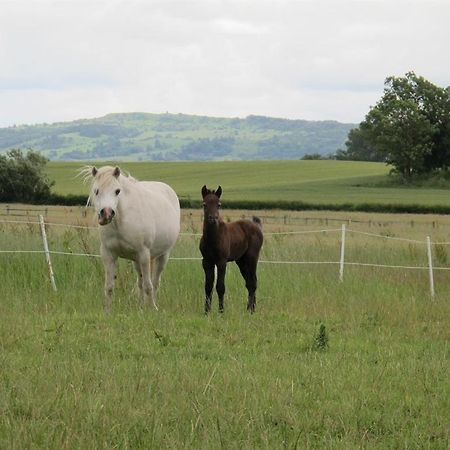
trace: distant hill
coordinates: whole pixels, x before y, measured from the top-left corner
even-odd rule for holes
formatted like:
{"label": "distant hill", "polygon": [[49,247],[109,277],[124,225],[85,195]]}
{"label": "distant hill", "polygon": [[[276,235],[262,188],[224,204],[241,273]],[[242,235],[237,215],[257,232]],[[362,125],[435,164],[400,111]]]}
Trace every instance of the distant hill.
{"label": "distant hill", "polygon": [[39,150],[51,160],[105,160],[110,159],[128,161],[221,160],[298,159],[307,154],[318,153],[322,155],[330,154],[343,147],[349,130],[356,124],[345,124],[334,121],[314,121],[279,119],[261,116],[249,116],[243,119],[237,118],[220,118],[180,114],[121,113],[108,115],[99,118],[49,124],[27,125],[0,128],[0,154],[14,148]]}

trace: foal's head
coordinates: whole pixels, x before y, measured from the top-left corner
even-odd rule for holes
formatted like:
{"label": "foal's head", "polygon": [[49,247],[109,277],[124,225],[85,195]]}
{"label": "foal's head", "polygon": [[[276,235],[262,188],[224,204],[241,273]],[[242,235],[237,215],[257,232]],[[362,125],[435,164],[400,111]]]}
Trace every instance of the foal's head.
{"label": "foal's head", "polygon": [[222,189],[220,185],[217,190],[210,190],[204,185],[201,191],[203,199],[204,219],[207,223],[212,224],[218,223],[219,219],[219,209],[221,206],[220,197],[222,193]]}
{"label": "foal's head", "polygon": [[110,223],[116,214],[121,190],[121,186],[119,179],[121,173],[119,167],[114,167],[106,166],[99,169],[92,167],[91,173],[93,181],[90,199],[96,210],[98,217],[98,223],[101,225],[106,225]]}

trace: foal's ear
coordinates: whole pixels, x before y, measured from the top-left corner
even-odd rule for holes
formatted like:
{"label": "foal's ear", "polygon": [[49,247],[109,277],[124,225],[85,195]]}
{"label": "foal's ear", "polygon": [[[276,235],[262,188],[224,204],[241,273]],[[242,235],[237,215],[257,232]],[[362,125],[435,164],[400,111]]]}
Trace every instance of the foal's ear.
{"label": "foal's ear", "polygon": [[202,198],[206,198],[204,197],[208,194],[208,190],[206,186],[206,185],[204,185],[201,190]]}
{"label": "foal's ear", "polygon": [[95,177],[97,175],[98,171],[98,169],[94,166],[93,165],[92,170],[91,172],[93,177]]}
{"label": "foal's ear", "polygon": [[220,197],[222,193],[222,189],[220,185],[219,184],[218,188],[215,193],[218,198],[220,198]]}
{"label": "foal's ear", "polygon": [[116,166],[113,173],[114,177],[117,178],[120,176],[120,168],[117,166]]}

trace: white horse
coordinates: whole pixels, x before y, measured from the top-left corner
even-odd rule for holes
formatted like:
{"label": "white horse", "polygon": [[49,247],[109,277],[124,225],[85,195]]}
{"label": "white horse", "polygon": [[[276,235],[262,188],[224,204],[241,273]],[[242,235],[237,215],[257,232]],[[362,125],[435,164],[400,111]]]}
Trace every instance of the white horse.
{"label": "white horse", "polygon": [[138,284],[144,304],[151,298],[155,309],[157,309],[156,296],[160,281],[161,274],[168,261],[170,252],[176,242],[180,229],[180,209],[178,197],[171,187],[161,182],[138,181],[132,177],[124,175],[118,167],[105,166],[100,168],[90,166],[82,170],[86,180],[91,180],[91,190],[88,202],[94,206],[97,213],[101,240],[101,255],[105,269],[105,307],[107,312],[111,311],[116,270],[118,257],[132,260],[138,275]]}

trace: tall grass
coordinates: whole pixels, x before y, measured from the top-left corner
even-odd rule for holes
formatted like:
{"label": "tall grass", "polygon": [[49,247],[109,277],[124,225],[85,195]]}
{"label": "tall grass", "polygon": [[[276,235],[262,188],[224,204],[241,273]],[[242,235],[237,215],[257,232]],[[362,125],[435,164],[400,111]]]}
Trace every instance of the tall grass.
{"label": "tall grass", "polygon": [[[159,298],[160,312],[142,308],[132,290],[136,280],[130,264],[121,260],[113,311],[109,317],[103,313],[103,269],[98,258],[53,255],[58,293],[52,292],[43,255],[0,254],[0,448],[268,448],[448,448],[450,442],[448,415],[450,404],[449,364],[450,356],[450,284],[447,272],[436,274],[437,298],[430,300],[427,272],[346,267],[344,282],[339,284],[337,265],[312,266],[260,264],[256,315],[246,314],[246,291],[236,266],[229,264],[226,282],[225,314],[217,313],[217,300],[209,317],[203,316],[203,277],[200,261],[171,260],[163,276]],[[339,261],[339,232],[308,235],[266,237],[262,260],[298,260]],[[426,265],[426,252],[421,245],[380,240],[356,235],[348,237],[347,259],[391,264]],[[51,250],[98,252],[96,232],[50,227],[48,231]],[[0,230],[0,249],[41,249],[39,231],[21,226],[3,225]],[[181,236],[172,256],[198,256],[198,236]],[[397,225],[384,229],[385,235],[420,235],[431,230],[403,228]],[[194,220],[184,230],[198,231],[198,222]]]}

